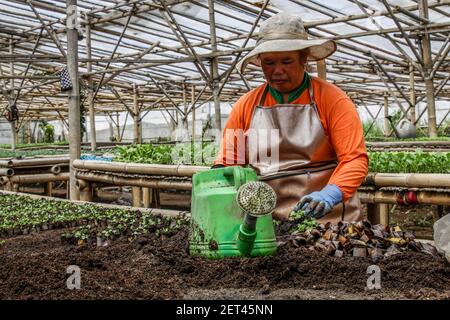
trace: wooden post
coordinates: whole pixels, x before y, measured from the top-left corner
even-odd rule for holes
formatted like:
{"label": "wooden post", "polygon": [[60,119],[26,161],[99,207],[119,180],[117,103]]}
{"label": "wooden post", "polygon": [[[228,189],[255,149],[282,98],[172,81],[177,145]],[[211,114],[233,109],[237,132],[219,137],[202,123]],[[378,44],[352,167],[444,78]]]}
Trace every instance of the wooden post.
{"label": "wooden post", "polygon": [[80,144],[81,140],[80,129],[80,108],[79,85],[78,56],[78,32],[76,28],[77,24],[77,0],[66,0],[67,10],[67,65],[73,87],[68,93],[69,125],[69,142],[70,164],[70,183],[69,181],[70,197],[71,200],[78,200],[80,196],[76,183],[75,171],[72,165],[73,161],[80,158]]}
{"label": "wooden post", "polygon": [[318,77],[321,79],[326,80],[327,78],[326,67],[326,63],[324,59],[317,61],[317,69]]}
{"label": "wooden post", "polygon": [[387,120],[387,116],[389,116],[389,111],[388,98],[386,94],[384,97],[384,136],[387,137],[389,136],[390,130],[390,124],[388,118]]}
{"label": "wooden post", "polygon": [[[428,133],[429,137],[437,137],[437,129],[436,116],[435,103],[434,88],[433,77],[430,78],[431,73],[433,68],[433,64],[431,52],[430,34],[424,31],[422,41],[422,50],[423,62],[425,77],[426,94],[427,102],[428,126]],[[419,17],[427,19],[429,18],[428,9],[428,0],[418,0],[419,8]]]}
{"label": "wooden post", "polygon": [[139,187],[132,187],[132,206],[135,207],[142,207],[141,201],[142,202],[141,188]]}
{"label": "wooden post", "polygon": [[[94,101],[93,97],[94,93],[93,88],[93,76],[89,74],[88,78],[88,93],[89,115],[90,129],[91,151],[95,151],[97,146],[96,143],[96,133],[95,118]],[[90,21],[86,14],[86,53],[87,59],[91,59],[91,30]],[[92,70],[92,64],[89,60],[87,63],[87,72],[90,73]]]}
{"label": "wooden post", "polygon": [[143,194],[143,205],[145,208],[149,208],[151,204],[152,196],[152,189],[150,188],[144,188],[146,187],[142,188]]}
{"label": "wooden post", "polygon": [[[219,89],[220,91],[219,81],[218,56],[211,59],[211,70],[213,93],[214,102],[215,118],[215,125],[216,129],[220,131],[222,130],[221,125],[221,113],[220,102]],[[217,44],[216,31],[214,11],[214,0],[208,0],[209,16],[210,28],[211,46],[213,53],[217,52]]]}
{"label": "wooden post", "polygon": [[134,143],[139,144],[143,143],[142,142],[141,122],[138,101],[138,93],[137,89],[136,84],[133,84],[133,97],[134,107],[133,111],[134,127]]}

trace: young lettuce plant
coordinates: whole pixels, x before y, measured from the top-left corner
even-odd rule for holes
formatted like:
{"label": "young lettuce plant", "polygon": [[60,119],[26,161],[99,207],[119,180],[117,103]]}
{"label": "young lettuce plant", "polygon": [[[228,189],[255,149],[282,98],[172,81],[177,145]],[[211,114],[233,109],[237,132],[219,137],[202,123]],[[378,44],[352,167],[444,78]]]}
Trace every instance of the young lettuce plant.
{"label": "young lettuce plant", "polygon": [[303,210],[298,210],[300,211],[292,211],[289,216],[289,220],[293,222],[294,222],[294,226],[290,229],[289,233],[295,233],[293,232],[303,233],[315,228],[319,225],[319,224],[315,218],[309,218],[305,217],[305,214]]}

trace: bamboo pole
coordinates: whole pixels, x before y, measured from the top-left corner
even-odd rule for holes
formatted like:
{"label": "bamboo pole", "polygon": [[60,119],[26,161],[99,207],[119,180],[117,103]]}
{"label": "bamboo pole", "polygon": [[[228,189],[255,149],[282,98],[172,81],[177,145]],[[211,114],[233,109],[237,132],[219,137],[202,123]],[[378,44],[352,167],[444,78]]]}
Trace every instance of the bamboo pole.
{"label": "bamboo pole", "polygon": [[318,77],[321,79],[326,80],[327,78],[327,74],[326,63],[324,59],[317,61],[317,69]]}
{"label": "bamboo pole", "polygon": [[[89,105],[89,111],[90,133],[91,147],[91,151],[95,151],[97,146],[96,145],[96,133],[95,112],[94,108],[93,89],[93,85],[94,85],[92,76],[88,76],[88,96],[87,100]],[[85,42],[86,50],[86,55],[89,60],[92,56],[91,49],[91,28],[88,16],[86,16],[86,23],[85,27],[86,33],[86,44]],[[87,71],[88,73],[92,71],[92,63],[87,61]]]}
{"label": "bamboo pole", "polygon": [[83,201],[92,202],[93,196],[93,191],[92,184],[90,183],[86,183],[84,187],[80,189],[80,200]]}
{"label": "bamboo pole", "polygon": [[195,120],[196,122],[195,115],[195,100],[196,102],[195,95],[195,87],[196,86],[192,85],[191,90],[191,101],[192,119],[192,141],[195,141],[195,125],[196,127]]}
{"label": "bamboo pole", "polygon": [[[384,203],[379,203],[365,202],[367,201],[367,197],[363,199],[366,204],[367,208],[367,217],[369,221],[373,224],[381,224],[387,226],[389,225],[389,205]],[[358,190],[358,194],[359,196],[359,192]]]}
{"label": "bamboo pole", "polygon": [[[100,188],[97,188],[96,193],[96,197],[104,201],[116,201],[121,198],[122,194],[121,192],[117,192],[104,190]],[[143,206],[146,208],[149,208],[147,207]]]}
{"label": "bamboo pole", "polygon": [[390,135],[390,130],[389,121],[387,117],[389,116],[389,108],[388,99],[387,95],[384,95],[384,136],[387,137]]}
{"label": "bamboo pole", "polygon": [[130,178],[115,176],[108,174],[77,172],[76,176],[80,180],[84,180],[92,182],[96,182],[120,186],[145,187],[155,189],[163,189],[186,190],[191,190],[193,185],[189,182],[177,182],[154,179],[138,178]]}
{"label": "bamboo pole", "polygon": [[0,167],[8,167],[12,166],[13,162],[12,160],[0,160]]}
{"label": "bamboo pole", "polygon": [[143,194],[143,205],[145,208],[149,208],[151,204],[152,196],[151,198],[152,193],[152,189],[143,187],[145,188],[142,188]]}
{"label": "bamboo pole", "polygon": [[132,189],[132,206],[135,207],[142,207],[142,196],[141,189],[142,188],[133,186]]}
{"label": "bamboo pole", "polygon": [[[14,168],[15,175],[24,175],[41,174],[45,173],[52,174],[56,175],[60,173],[57,172],[58,168],[56,167],[55,166],[54,171],[52,171],[52,167],[46,166],[43,166],[39,167],[22,167]],[[68,167],[66,164],[64,172],[69,172]],[[61,167],[61,171],[63,171],[62,169]]]}
{"label": "bamboo pole", "polygon": [[410,94],[410,102],[411,106],[410,115],[410,120],[415,126],[416,116],[415,112],[416,100],[415,85],[414,72],[414,68],[411,63],[409,66],[409,74]]}
{"label": "bamboo pole", "polygon": [[10,178],[10,181],[14,184],[24,184],[39,183],[43,183],[55,181],[65,181],[69,180],[69,178],[70,174],[65,172],[58,175],[52,174],[44,174],[22,175],[15,175]]}
{"label": "bamboo pole", "polygon": [[378,204],[379,211],[379,215],[380,223],[383,225],[388,226],[389,224],[389,205],[387,204],[381,203],[383,204]]}
{"label": "bamboo pole", "polygon": [[0,176],[7,176],[9,177],[14,175],[14,169],[10,168],[1,168],[0,171]]}
{"label": "bamboo pole", "polygon": [[57,174],[61,173],[61,165],[56,165],[52,166],[49,170],[50,172],[54,174]]}
{"label": "bamboo pole", "polygon": [[51,182],[48,182],[44,183],[44,191],[46,196],[52,196],[53,192],[53,183]]}
{"label": "bamboo pole", "polygon": [[[389,148],[388,150],[385,148],[380,148],[374,147],[369,149],[371,150],[369,151],[376,152],[382,152],[386,151],[393,152],[416,152],[417,150],[417,146],[415,149],[414,147],[408,148]],[[435,148],[431,147],[432,148],[421,148],[420,150],[423,152],[450,152],[450,149],[439,148]]]}
{"label": "bamboo pole", "polygon": [[[123,27],[119,37],[114,47],[110,56],[112,58],[115,54],[118,48],[122,41],[124,35],[126,31],[127,30],[132,17],[132,15],[129,15]],[[106,73],[102,73],[101,77],[98,83],[98,85],[93,95],[93,99],[95,99],[100,89],[104,84],[103,81]],[[105,66],[104,71],[108,70],[111,63],[109,62]],[[131,12],[135,12],[136,6],[136,4],[133,4],[131,11]]]}
{"label": "bamboo pole", "polygon": [[450,188],[450,174],[403,174],[381,173],[377,173],[375,174],[369,174],[363,181],[362,185],[373,185],[379,187],[399,187],[422,188],[432,187],[439,188]]}
{"label": "bamboo pole", "polygon": [[[32,143],[32,124],[30,119],[27,123],[27,143],[30,144]],[[64,133],[64,129],[63,127],[63,131]]]}
{"label": "bamboo pole", "polygon": [[398,147],[419,147],[424,148],[428,147],[445,148],[450,148],[450,141],[390,141],[386,142],[366,142],[366,146],[371,147],[387,148]]}
{"label": "bamboo pole", "polygon": [[[427,102],[428,124],[428,135],[431,137],[437,137],[437,133],[436,114],[435,105],[434,86],[432,74],[433,66],[431,52],[431,46],[430,35],[426,32],[425,32],[422,39],[422,52],[425,75],[426,94]],[[429,19],[428,6],[428,0],[418,0],[419,8],[419,16],[422,18]]]}
{"label": "bamboo pole", "polygon": [[186,83],[183,83],[182,86],[183,90],[182,91],[183,105],[183,109],[184,115],[182,118],[182,119],[183,128],[186,132],[188,136],[189,131],[188,124],[188,107],[187,92]]}
{"label": "bamboo pole", "polygon": [[29,159],[19,160],[15,159],[11,160],[0,161],[0,166],[5,166],[14,168],[25,167],[31,168],[36,167],[51,166],[58,165],[62,166],[68,164],[70,159],[67,157],[61,157],[59,158],[45,158]]}
{"label": "bamboo pole", "polygon": [[138,92],[136,84],[133,84],[133,99],[134,97],[133,105],[133,109],[134,129],[134,143],[139,144],[143,143],[142,142],[142,130],[141,125],[140,112],[138,102]]}
{"label": "bamboo pole", "polygon": [[119,163],[100,161],[75,160],[73,164],[74,168],[86,170],[96,170],[110,172],[114,172],[136,174],[143,174],[154,175],[171,176],[190,177],[195,173],[209,170],[209,167],[199,166],[173,165],[145,164],[135,163]]}
{"label": "bamboo pole", "polygon": [[[403,204],[402,198],[397,192],[389,191],[372,191],[358,190],[358,194],[360,199],[362,203],[375,204],[379,203],[392,204]],[[448,193],[443,193],[427,191],[413,191],[412,194],[414,194],[416,199],[411,205],[419,204],[424,205],[450,205],[450,197]]]}
{"label": "bamboo pole", "polygon": [[75,160],[80,158],[80,144],[81,140],[80,121],[79,73],[78,68],[78,33],[76,26],[77,18],[75,14],[77,7],[77,0],[66,0],[67,11],[67,21],[76,22],[71,25],[67,25],[67,65],[73,87],[68,94],[69,118],[69,138],[70,164],[70,175],[69,192],[71,200],[79,200],[79,191],[76,187],[76,182],[75,171],[72,165]]}
{"label": "bamboo pole", "polygon": [[152,188],[152,202],[154,207],[159,209],[160,207],[161,209],[161,202],[160,193],[158,189],[154,188],[153,190]]}
{"label": "bamboo pole", "polygon": [[[221,113],[220,102],[219,89],[220,91],[219,82],[219,76],[218,61],[217,56],[211,60],[211,67],[212,87],[214,100],[215,120],[215,128],[220,131],[222,130],[221,125]],[[216,29],[214,9],[214,0],[208,0],[209,17],[210,25],[211,46],[212,52],[216,52],[218,48],[217,46]]]}
{"label": "bamboo pole", "polygon": [[[16,127],[16,121],[12,121],[10,122],[11,130],[11,151],[15,151],[16,149],[16,142],[17,138]],[[10,90],[11,88],[9,100],[10,98],[10,103],[13,103],[14,99],[14,87],[15,83],[14,82],[14,78],[10,78]],[[9,44],[9,49],[10,54],[14,55],[14,46],[13,39],[11,36]],[[10,72],[11,76],[14,76],[14,64],[12,61],[10,64]]]}
{"label": "bamboo pole", "polygon": [[[122,141],[121,137],[120,124],[120,119],[119,112],[116,112],[116,120],[115,125],[116,123],[117,139],[115,139],[119,142]],[[123,132],[124,132],[126,128],[125,125],[127,124],[124,124]]]}

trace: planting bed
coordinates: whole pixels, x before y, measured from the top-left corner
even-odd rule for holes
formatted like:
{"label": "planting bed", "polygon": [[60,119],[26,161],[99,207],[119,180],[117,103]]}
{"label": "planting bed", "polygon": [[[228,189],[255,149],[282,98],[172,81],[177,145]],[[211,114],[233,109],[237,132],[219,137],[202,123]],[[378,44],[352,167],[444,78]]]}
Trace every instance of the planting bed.
{"label": "planting bed", "polygon": [[[146,218],[146,214],[137,215],[138,219],[132,219],[126,210],[110,211],[96,210],[89,206],[90,213],[96,216],[99,220],[80,218],[84,210],[53,204],[52,214],[68,217],[74,222],[91,224],[89,233],[78,233],[76,239],[69,236],[81,231],[78,227],[68,227],[61,225],[62,229],[41,230],[44,217],[41,213],[50,208],[50,201],[38,209],[27,211],[36,225],[23,235],[3,235],[0,242],[0,299],[91,299],[95,298],[180,299],[252,298],[265,299],[417,299],[450,299],[450,265],[444,258],[427,253],[407,251],[375,260],[368,257],[334,256],[303,246],[285,236],[281,237],[278,253],[274,256],[253,258],[233,258],[215,261],[189,256],[187,252],[189,227],[186,219]],[[66,286],[66,268],[70,265],[78,265],[81,270],[81,290],[69,290]],[[381,290],[365,290],[368,277],[367,268],[374,264],[381,268]],[[0,210],[0,217],[5,217],[10,210],[5,203],[12,199],[4,198]],[[114,225],[114,230],[120,229],[120,234],[107,234],[101,232]],[[102,224],[105,215],[110,215],[106,224]],[[24,220],[21,227],[16,230],[23,229],[28,220]],[[124,229],[118,226],[123,223],[127,224]],[[59,228],[53,222],[52,227]],[[118,218],[124,214],[125,219]]]}

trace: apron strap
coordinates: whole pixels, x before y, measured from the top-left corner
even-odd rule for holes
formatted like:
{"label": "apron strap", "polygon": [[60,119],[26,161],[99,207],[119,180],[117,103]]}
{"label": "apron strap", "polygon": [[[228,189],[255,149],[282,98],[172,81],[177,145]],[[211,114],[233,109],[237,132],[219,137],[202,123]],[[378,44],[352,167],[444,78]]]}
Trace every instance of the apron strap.
{"label": "apron strap", "polygon": [[267,83],[262,95],[258,105],[255,107],[259,106],[263,106],[263,104],[267,95],[269,88],[269,84]]}

